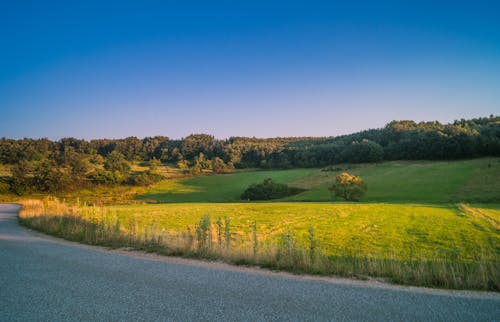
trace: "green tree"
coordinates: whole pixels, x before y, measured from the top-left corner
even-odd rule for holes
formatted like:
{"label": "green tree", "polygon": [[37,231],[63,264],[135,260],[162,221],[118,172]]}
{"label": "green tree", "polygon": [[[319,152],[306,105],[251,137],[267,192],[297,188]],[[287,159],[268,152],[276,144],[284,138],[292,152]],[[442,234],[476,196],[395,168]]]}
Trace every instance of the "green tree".
{"label": "green tree", "polygon": [[190,174],[193,175],[198,175],[202,173],[202,168],[200,162],[196,162],[196,160],[194,164],[189,170]]}
{"label": "green tree", "polygon": [[25,160],[22,160],[12,167],[11,171],[12,177],[10,184],[10,188],[16,195],[21,195],[29,191],[32,185],[32,172],[34,168],[32,163]]}
{"label": "green tree", "polygon": [[158,173],[158,168],[160,164],[160,161],[158,159],[154,158],[149,162],[149,172],[152,173]]}
{"label": "green tree", "polygon": [[104,164],[104,168],[109,171],[114,172],[118,172],[123,176],[127,176],[129,173],[131,169],[130,164],[126,161],[124,156],[120,153],[116,151],[112,151],[106,158]]}
{"label": "green tree", "polygon": [[177,162],[177,166],[182,172],[187,173],[189,170],[189,161],[182,159]]}
{"label": "green tree", "polygon": [[200,154],[200,152],[206,154],[210,158],[212,154],[215,144],[215,139],[212,135],[202,134],[193,134],[188,136],[182,140],[181,149],[182,153],[186,159],[191,159]]}
{"label": "green tree", "polygon": [[201,169],[210,170],[212,169],[212,162],[211,160],[206,158],[204,154],[200,152],[198,156],[196,157],[195,158],[195,164],[198,163],[201,168]]}
{"label": "green tree", "polygon": [[129,176],[131,171],[131,167],[125,158],[124,155],[116,151],[114,151],[106,156],[104,163],[104,170],[97,169],[94,171],[93,180],[94,182],[108,184],[119,184],[127,180]]}
{"label": "green tree", "polygon": [[75,152],[73,148],[69,148],[62,153],[60,162],[62,166],[66,168],[67,174],[71,177],[70,180],[72,183],[71,185],[74,187],[83,185],[85,181],[87,173],[89,169],[89,163],[84,155]]}
{"label": "green tree", "polygon": [[344,172],[336,176],[336,182],[328,188],[334,195],[342,198],[348,201],[358,201],[365,194],[367,190],[367,186],[363,180],[358,176],[352,175],[346,172]]}
{"label": "green tree", "polygon": [[359,142],[355,141],[350,144],[346,146],[342,152],[342,157],[344,162],[351,162],[355,163],[368,162],[379,162],[383,160],[384,152],[382,146],[375,142],[365,139],[364,139]]}
{"label": "green tree", "polygon": [[70,188],[73,182],[70,175],[66,169],[60,167],[52,160],[44,160],[38,164],[35,168],[33,172],[33,184],[36,189],[40,191],[48,192],[61,191]]}
{"label": "green tree", "polygon": [[204,154],[200,152],[194,159],[194,163],[192,168],[190,169],[190,173],[193,175],[197,175],[201,174],[204,170],[211,170],[212,168],[212,161],[207,159],[206,159]]}
{"label": "green tree", "polygon": [[221,158],[217,157],[215,157],[212,161],[212,168],[214,173],[219,173],[217,174],[223,173],[227,171],[227,166]]}

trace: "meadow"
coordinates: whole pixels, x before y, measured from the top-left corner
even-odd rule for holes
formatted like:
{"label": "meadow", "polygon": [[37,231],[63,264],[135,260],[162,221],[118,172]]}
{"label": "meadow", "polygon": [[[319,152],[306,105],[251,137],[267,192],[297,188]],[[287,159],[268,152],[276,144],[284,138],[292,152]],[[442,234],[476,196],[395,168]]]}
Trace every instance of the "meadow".
{"label": "meadow", "polygon": [[361,278],[374,277],[397,283],[435,287],[495,290],[500,290],[499,233],[500,209],[492,207],[486,208],[461,204],[454,208],[414,205],[297,203],[210,203],[112,206],[104,207],[65,204],[54,198],[43,201],[24,201],[19,223],[70,240],[112,247],[128,247],[162,254],[225,260],[230,263],[255,265],[294,272],[347,276]]}
{"label": "meadow", "polygon": [[290,169],[292,170],[250,171],[241,171],[234,173],[183,178],[175,178],[171,180],[165,181],[155,186],[146,193],[138,196],[134,199],[152,202],[160,202],[164,203],[171,202],[177,203],[190,202],[231,202],[240,201],[240,195],[250,184],[260,182],[267,178],[271,178],[279,182],[287,183],[318,172],[318,169]]}
{"label": "meadow", "polygon": [[[338,165],[350,173],[361,176],[368,186],[368,191],[360,202],[421,203],[491,202],[500,202],[500,158],[482,158],[477,159],[458,161],[396,161],[372,164]],[[152,202],[170,203],[191,202],[240,202],[240,195],[250,184],[260,182],[267,178],[306,190],[305,192],[277,201],[333,201],[332,197],[327,188],[341,171],[320,171],[320,169],[293,169],[289,170],[259,171],[247,171],[228,174],[173,179],[160,183],[145,193],[139,195],[134,199]]]}
{"label": "meadow", "polygon": [[293,234],[300,246],[307,247],[309,227],[314,229],[318,247],[323,254],[336,256],[348,253],[354,253],[361,256],[388,257],[404,260],[419,258],[435,259],[442,257],[450,258],[454,256],[463,261],[472,261],[477,254],[483,254],[487,258],[493,260],[500,250],[500,209],[487,209],[477,206],[460,205],[456,206],[397,205],[391,204],[357,204],[301,203],[195,203],[191,204],[141,205],[107,206],[108,211],[115,214],[124,227],[129,227],[132,220],[140,227],[154,227],[171,234],[194,230],[204,215],[210,215],[213,222],[227,218],[231,221],[232,239],[242,247],[251,246],[252,235],[255,231],[260,241],[267,244],[285,234]]}
{"label": "meadow", "polygon": [[[135,196],[135,204],[98,206],[81,203],[66,203],[50,198],[43,201],[25,202],[20,221],[24,225],[72,240],[115,247],[129,247],[165,254],[220,259],[233,263],[257,265],[275,269],[320,274],[380,278],[397,283],[437,287],[494,290],[500,290],[500,184],[500,163],[498,158],[479,159],[450,162],[432,162],[410,161],[349,166],[349,172],[361,175],[368,185],[368,194],[358,203],[334,201],[326,188],[340,171],[321,171],[317,169],[305,169],[239,172],[231,174],[169,179]],[[241,202],[238,195],[250,184],[261,181],[267,177],[309,190],[293,197],[272,202]]]}

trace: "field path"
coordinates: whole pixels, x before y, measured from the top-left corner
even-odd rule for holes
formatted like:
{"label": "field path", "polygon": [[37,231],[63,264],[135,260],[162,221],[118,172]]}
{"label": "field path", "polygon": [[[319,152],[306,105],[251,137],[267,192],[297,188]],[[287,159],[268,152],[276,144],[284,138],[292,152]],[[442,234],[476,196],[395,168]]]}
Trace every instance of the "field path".
{"label": "field path", "polygon": [[45,236],[17,226],[17,205],[0,205],[0,321],[127,321],[321,321],[326,320],[357,321],[500,321],[500,294],[490,293],[446,291],[394,286],[373,282],[361,282],[341,279],[302,277],[213,263],[172,258],[122,251],[110,251],[103,248],[76,244]]}

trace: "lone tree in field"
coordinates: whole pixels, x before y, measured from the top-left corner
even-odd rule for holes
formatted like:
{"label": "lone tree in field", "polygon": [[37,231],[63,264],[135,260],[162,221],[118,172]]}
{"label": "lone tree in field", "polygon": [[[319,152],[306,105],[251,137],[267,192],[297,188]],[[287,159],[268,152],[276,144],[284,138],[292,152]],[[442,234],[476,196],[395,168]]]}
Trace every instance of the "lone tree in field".
{"label": "lone tree in field", "polygon": [[367,186],[363,180],[359,176],[355,176],[350,174],[346,172],[344,172],[336,176],[336,182],[328,188],[334,195],[342,198],[348,201],[358,201],[366,192]]}

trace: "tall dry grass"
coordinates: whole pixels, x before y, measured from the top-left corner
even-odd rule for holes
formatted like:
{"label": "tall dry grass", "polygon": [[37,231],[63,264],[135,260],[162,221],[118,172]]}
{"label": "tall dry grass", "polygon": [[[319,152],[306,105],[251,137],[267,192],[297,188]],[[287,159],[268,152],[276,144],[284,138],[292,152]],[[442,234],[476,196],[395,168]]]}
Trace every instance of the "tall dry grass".
{"label": "tall dry grass", "polygon": [[124,247],[167,255],[214,259],[220,259],[236,264],[253,265],[292,272],[353,277],[364,279],[374,277],[401,284],[455,289],[500,290],[500,261],[482,254],[477,254],[473,262],[466,263],[452,257],[438,257],[430,259],[420,256],[413,256],[411,260],[403,261],[390,254],[375,254],[371,256],[362,255],[352,251],[339,256],[327,256],[322,252],[315,235],[314,228],[310,227],[307,247],[300,246],[292,232],[284,233],[274,240],[259,237],[258,223],[254,222],[250,236],[232,233],[230,218],[218,218],[214,221],[207,215],[202,217],[197,225],[181,233],[173,233],[152,225],[141,225],[133,218],[124,226],[116,214],[104,207],[86,205],[78,202],[70,205],[55,198],[47,198],[43,200],[23,200],[18,220],[23,225],[42,232],[69,240],[90,244],[118,248]]}

